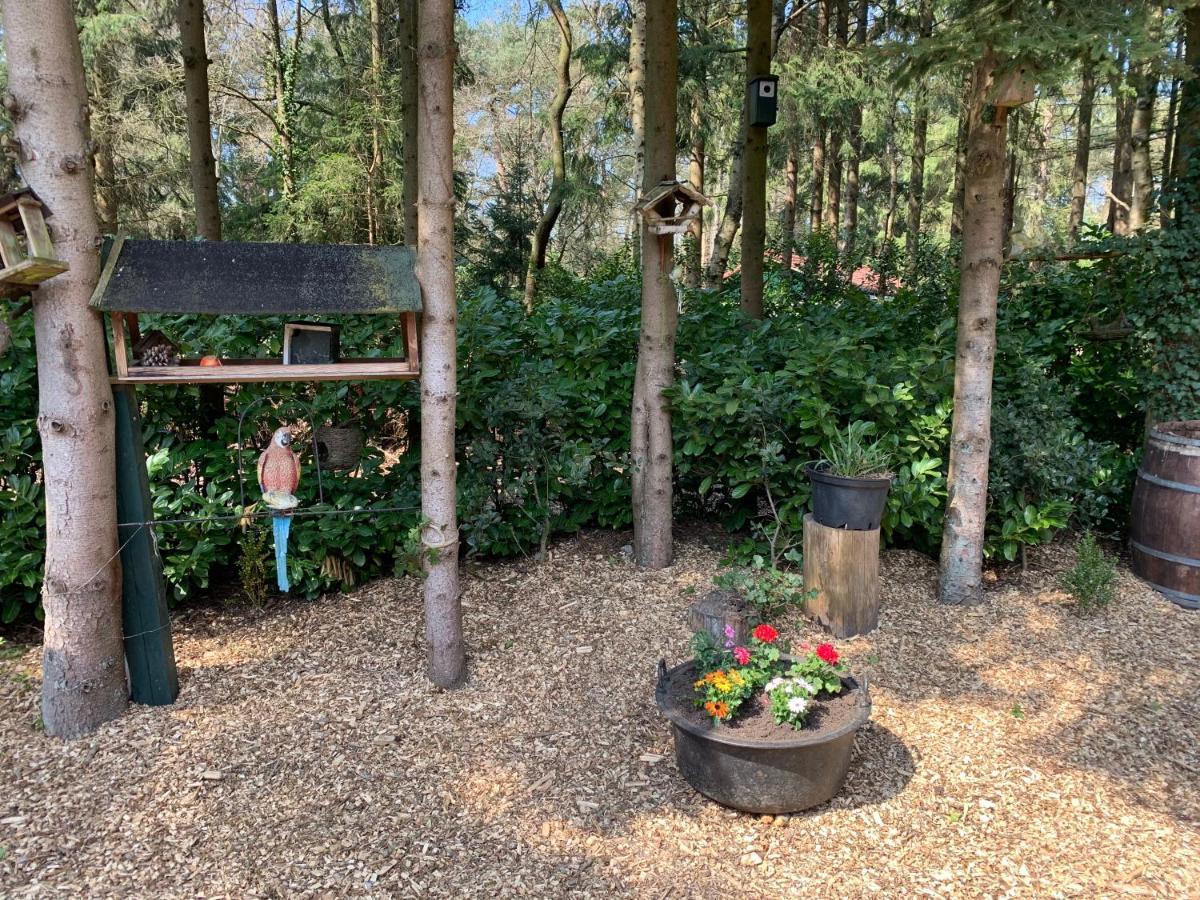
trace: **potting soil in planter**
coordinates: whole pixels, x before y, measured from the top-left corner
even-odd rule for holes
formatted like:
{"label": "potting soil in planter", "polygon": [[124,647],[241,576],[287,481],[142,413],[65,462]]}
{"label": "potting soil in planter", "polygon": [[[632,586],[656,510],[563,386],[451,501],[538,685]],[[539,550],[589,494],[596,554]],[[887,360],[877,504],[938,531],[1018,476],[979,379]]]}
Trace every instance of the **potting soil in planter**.
{"label": "potting soil in planter", "polygon": [[740,740],[759,741],[791,741],[803,735],[817,736],[844,728],[858,716],[858,696],[855,691],[848,689],[835,696],[819,693],[803,728],[798,730],[789,725],[778,725],[771,715],[769,700],[764,692],[760,691],[742,705],[737,716],[730,721],[714,725],[712,719],[702,708],[695,705],[697,694],[694,688],[694,681],[700,677],[695,664],[668,672],[666,697],[669,704],[679,711],[688,724],[700,729],[709,728]]}

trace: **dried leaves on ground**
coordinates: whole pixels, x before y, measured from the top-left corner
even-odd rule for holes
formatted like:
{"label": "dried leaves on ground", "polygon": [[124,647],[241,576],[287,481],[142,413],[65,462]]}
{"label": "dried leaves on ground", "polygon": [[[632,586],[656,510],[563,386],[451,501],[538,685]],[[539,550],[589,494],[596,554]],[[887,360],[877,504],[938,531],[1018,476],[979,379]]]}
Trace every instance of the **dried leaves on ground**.
{"label": "dried leaves on ground", "polygon": [[[182,693],[174,707],[137,708],[83,740],[63,744],[37,730],[37,651],[0,664],[0,896],[308,897],[355,896],[490,897],[605,897],[836,896],[1200,896],[1200,700],[1200,617],[1170,605],[1122,570],[1114,605],[1093,618],[1075,616],[1052,585],[1072,556],[1066,547],[1033,554],[1030,573],[994,583],[983,606],[953,610],[934,603],[934,564],[912,553],[885,553],[882,626],[869,637],[841,643],[855,672],[868,677],[875,706],[843,793],[828,805],[793,817],[755,817],[724,810],[692,792],[674,768],[670,732],[652,705],[654,663],[684,657],[686,604],[709,587],[720,555],[697,535],[682,540],[676,565],[659,573],[636,570],[613,534],[590,534],[552,548],[548,561],[472,565],[463,578],[470,679],[458,692],[435,692],[424,679],[420,585],[414,580],[383,581],[314,603],[285,602],[266,612],[194,611],[175,622]],[[799,620],[788,631],[797,640],[817,634]]]}

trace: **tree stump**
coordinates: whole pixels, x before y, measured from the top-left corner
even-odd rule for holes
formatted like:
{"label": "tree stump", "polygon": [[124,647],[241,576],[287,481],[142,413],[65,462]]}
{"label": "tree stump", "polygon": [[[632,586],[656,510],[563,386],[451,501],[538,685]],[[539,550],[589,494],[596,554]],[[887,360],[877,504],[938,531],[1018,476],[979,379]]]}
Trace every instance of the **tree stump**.
{"label": "tree stump", "polygon": [[806,589],[818,591],[817,596],[806,603],[806,612],[840,639],[868,633],[877,627],[879,610],[879,567],[880,529],[866,530],[837,529],[821,525],[809,514],[804,519],[803,553],[804,582]]}
{"label": "tree stump", "polygon": [[724,629],[727,624],[733,626],[735,633],[734,642],[743,646],[749,641],[751,630],[756,623],[752,612],[741,597],[725,591],[715,589],[688,606],[688,623],[693,632],[708,631],[718,646],[724,646],[726,639]]}

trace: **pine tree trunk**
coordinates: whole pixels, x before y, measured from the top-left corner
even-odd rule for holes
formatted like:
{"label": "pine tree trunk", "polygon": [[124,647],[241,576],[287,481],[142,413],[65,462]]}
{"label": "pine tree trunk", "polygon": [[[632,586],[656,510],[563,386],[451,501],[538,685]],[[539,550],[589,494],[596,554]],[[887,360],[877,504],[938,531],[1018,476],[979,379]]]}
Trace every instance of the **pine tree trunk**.
{"label": "pine tree trunk", "polygon": [[1076,130],[1076,143],[1072,174],[1071,198],[1068,225],[1069,242],[1074,243],[1078,240],[1080,230],[1085,218],[1093,113],[1096,83],[1093,63],[1085,61],[1081,74],[1081,89]]}
{"label": "pine tree trunk", "polygon": [[[691,132],[688,174],[688,182],[691,187],[703,195],[705,188],[706,145],[701,98],[694,94],[689,105],[689,127]],[[704,235],[703,209],[700,216],[689,224],[686,252],[685,283],[689,288],[699,288],[702,282],[704,263],[703,259]]]}
{"label": "pine tree trunk", "polygon": [[296,23],[292,46],[286,46],[280,22],[277,0],[267,0],[266,7],[271,30],[273,75],[276,97],[275,127],[279,146],[283,204],[287,215],[286,238],[294,239],[295,226],[293,209],[297,192],[297,174],[294,147],[296,118],[298,112],[295,95],[299,50],[302,39],[302,0],[297,0]]}
{"label": "pine tree trunk", "polygon": [[[747,126],[744,169],[744,199],[741,253],[741,309],[752,318],[763,318],[764,259],[766,230],[766,168],[768,144],[768,128],[764,126]],[[746,83],[770,73],[771,55],[772,11],[771,0],[748,0],[747,20],[748,46],[746,69]],[[749,91],[744,93],[743,103],[748,104]]]}
{"label": "pine tree trunk", "polygon": [[[831,126],[828,140],[826,165],[827,175],[827,187],[826,200],[822,215],[823,226],[833,236],[837,237],[840,222],[843,168],[842,151],[844,136],[841,121],[835,121]],[[848,37],[848,21],[849,5],[848,0],[833,0],[836,4],[835,27],[834,26],[835,45],[840,52],[846,49]]]}
{"label": "pine tree trunk", "polygon": [[[862,106],[856,103],[850,113],[848,129],[849,157],[847,161],[843,226],[844,235],[842,250],[847,253],[853,253],[857,240],[860,188],[860,169],[863,146],[862,126],[863,122]],[[864,52],[866,45],[870,0],[859,0],[856,15],[854,44],[860,55]],[[857,66],[861,77],[861,62]]]}
{"label": "pine tree trunk", "polygon": [[[907,263],[910,271],[915,267],[921,234],[924,194],[924,179],[929,113],[924,84],[917,84],[914,102],[913,134],[909,189],[908,210],[905,241]],[[927,38],[932,32],[932,11],[931,0],[920,0],[920,35]]]}
{"label": "pine tree trunk", "polygon": [[791,277],[795,243],[796,225],[796,212],[798,193],[799,167],[798,151],[794,140],[789,140],[785,174],[785,191],[783,237],[782,245],[783,259],[787,277]]}
{"label": "pine tree trunk", "polygon": [[527,312],[532,312],[536,295],[538,275],[546,264],[546,252],[553,229],[561,213],[566,190],[566,170],[563,128],[563,116],[572,93],[570,62],[573,49],[573,37],[570,23],[563,10],[560,0],[547,0],[547,4],[559,29],[560,37],[556,67],[557,87],[548,112],[551,135],[552,180],[546,205],[531,238],[531,251],[528,263],[524,293],[524,302]]}
{"label": "pine tree trunk", "polygon": [[1150,147],[1155,98],[1158,87],[1158,81],[1147,64],[1137,80],[1138,90],[1131,119],[1130,144],[1131,196],[1128,225],[1130,231],[1139,231],[1150,223],[1150,200],[1154,184]]}
{"label": "pine tree trunk", "polygon": [[705,284],[710,287],[717,287],[722,283],[728,262],[728,258],[741,223],[744,199],[744,154],[747,130],[745,104],[743,103],[738,134],[730,151],[730,163],[726,201],[722,216],[714,231],[713,240],[705,275]]}
{"label": "pine tree trunk", "polygon": [[384,243],[384,239],[380,204],[383,157],[383,93],[384,89],[382,19],[381,0],[369,0],[371,99],[371,156],[368,164],[366,213],[368,222],[368,244]]}
{"label": "pine tree trunk", "polygon": [[[826,145],[827,128],[825,123],[818,114],[816,125],[816,131],[811,152],[812,160],[809,211],[809,233],[817,233],[822,228],[826,166],[827,162]],[[816,0],[813,44],[818,48],[828,47],[828,37],[831,0]]]}
{"label": "pine tree trunk", "polygon": [[181,40],[189,149],[189,166],[195,206],[196,234],[207,240],[221,241],[221,223],[214,155],[212,149],[210,103],[208,76],[209,59],[206,50],[203,0],[178,0],[177,19]]}
{"label": "pine tree trunk", "polygon": [[[642,566],[655,569],[670,565],[673,557],[672,486],[673,451],[670,409],[666,394],[674,382],[677,297],[670,277],[674,262],[673,235],[655,235],[644,229],[642,235],[643,274],[640,337],[633,398],[631,440],[635,562]],[[656,88],[646,94],[646,133],[643,193],[675,174],[676,107],[678,52],[676,0],[646,0],[646,69]]]}
{"label": "pine tree trunk", "polygon": [[1186,45],[1185,64],[1191,76],[1184,81],[1181,89],[1179,111],[1176,127],[1176,145],[1172,162],[1174,187],[1184,189],[1190,189],[1193,193],[1177,205],[1176,217],[1179,222],[1194,217],[1200,210],[1200,6],[1191,6],[1183,13]]}
{"label": "pine tree trunk", "polygon": [[[646,0],[629,0],[632,16],[630,35],[628,83],[629,87],[632,134],[635,156],[634,183],[638,185],[644,184],[645,159],[646,97],[645,85],[646,81]],[[641,268],[642,220],[636,213],[632,220],[636,227],[632,236],[636,267]]]}
{"label": "pine tree trunk", "polygon": [[400,93],[402,128],[402,155],[403,175],[402,196],[404,244],[413,247],[417,246],[419,163],[417,41],[418,0],[398,0],[398,24],[397,34],[400,58]]}
{"label": "pine tree trunk", "polygon": [[1005,170],[1004,213],[1003,233],[1004,237],[1003,247],[1006,256],[1009,249],[1010,234],[1014,227],[1020,170],[1018,154],[1020,133],[1020,109],[1014,109],[1008,117],[1008,147]]}
{"label": "pine tree trunk", "polygon": [[38,3],[3,3],[8,84],[6,101],[20,146],[22,176],[54,213],[50,220],[56,248],[71,268],[36,288],[33,309],[38,369],[38,428],[41,444],[46,512],[46,541],[43,604],[45,614],[42,684],[42,717],[47,734],[74,739],[123,713],[128,701],[121,623],[120,576],[117,549],[113,396],[108,382],[102,319],[87,305],[99,275],[99,232],[89,157],[86,87],[73,6],[69,0],[44,0]]}
{"label": "pine tree trunk", "polygon": [[[96,203],[101,231],[106,234],[116,234],[119,224],[119,207],[116,170],[113,148],[114,121],[119,111],[110,92],[117,79],[111,46],[102,41],[93,51],[93,67],[89,79],[92,155],[96,189]],[[86,4],[88,15],[95,15],[95,3]]]}
{"label": "pine tree trunk", "polygon": [[888,194],[884,225],[884,241],[889,244],[894,240],[897,215],[899,176],[898,150],[896,144],[896,133],[897,95],[893,84],[890,95],[889,112],[886,128],[885,148],[888,174]]}
{"label": "pine tree trunk", "polygon": [[996,59],[992,49],[987,47],[975,67],[970,110],[959,309],[957,332],[954,402],[948,480],[948,494],[941,555],[939,597],[942,602],[956,604],[979,602],[982,598],[982,573],[989,464],[993,368],[996,344],[996,319],[1000,274],[1003,259],[1006,117],[1002,109],[987,106]]}
{"label": "pine tree trunk", "polygon": [[949,232],[951,240],[961,239],[962,232],[965,174],[968,135],[971,80],[969,74],[963,89],[956,135],[956,144],[952,212]]}
{"label": "pine tree trunk", "polygon": [[[1131,139],[1133,105],[1120,91],[1122,77],[1118,75],[1112,82],[1116,108],[1115,119],[1115,141],[1107,223],[1109,230],[1115,235],[1128,235],[1130,203],[1132,198]],[[1119,70],[1124,71],[1125,58],[1123,53],[1118,61]]]}
{"label": "pine tree trunk", "polygon": [[[1164,147],[1161,175],[1164,194],[1168,195],[1159,206],[1160,222],[1161,227],[1170,227],[1172,220],[1172,202],[1169,196],[1170,179],[1173,178],[1176,128],[1181,80],[1176,74],[1171,80],[1165,126]],[[1182,62],[1184,46],[1181,33],[1175,44],[1176,49],[1173,59],[1177,66]]]}
{"label": "pine tree trunk", "polygon": [[424,591],[429,678],[440,687],[454,687],[466,677],[458,567],[459,543],[456,506],[456,298],[455,291],[453,134],[454,130],[455,0],[421,0],[419,7],[418,83],[419,198],[417,271],[423,295],[421,389],[421,477],[424,561],[426,577]]}

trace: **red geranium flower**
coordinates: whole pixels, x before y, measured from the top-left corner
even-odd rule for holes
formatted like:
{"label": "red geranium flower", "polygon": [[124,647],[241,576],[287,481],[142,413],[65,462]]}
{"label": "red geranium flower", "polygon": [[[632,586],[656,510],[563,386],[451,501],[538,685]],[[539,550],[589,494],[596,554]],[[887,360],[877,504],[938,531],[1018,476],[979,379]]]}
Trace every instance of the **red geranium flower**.
{"label": "red geranium flower", "polygon": [[815,652],[819,659],[831,665],[836,665],[840,656],[833,645],[829,643],[823,643],[818,646]]}
{"label": "red geranium flower", "polygon": [[732,653],[739,665],[745,665],[750,661],[751,655],[750,651],[746,647],[738,646],[733,649]]}
{"label": "red geranium flower", "polygon": [[775,641],[778,636],[778,631],[769,625],[764,623],[757,626],[752,635],[758,640],[765,643],[770,643]]}

